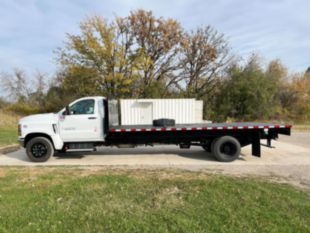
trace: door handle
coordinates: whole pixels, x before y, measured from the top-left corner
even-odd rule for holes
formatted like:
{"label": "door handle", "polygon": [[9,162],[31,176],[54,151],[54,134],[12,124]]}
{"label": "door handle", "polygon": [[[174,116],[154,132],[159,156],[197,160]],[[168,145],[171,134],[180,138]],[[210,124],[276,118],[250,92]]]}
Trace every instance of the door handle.
{"label": "door handle", "polygon": [[91,120],[98,119],[96,117],[89,117],[87,118]]}

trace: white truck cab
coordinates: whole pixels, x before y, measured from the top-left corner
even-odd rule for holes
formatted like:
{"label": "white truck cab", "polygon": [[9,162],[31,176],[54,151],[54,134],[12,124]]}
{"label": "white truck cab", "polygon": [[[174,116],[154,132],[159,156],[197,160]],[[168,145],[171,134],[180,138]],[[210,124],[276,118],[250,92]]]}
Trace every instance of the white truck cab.
{"label": "white truck cab", "polygon": [[[104,108],[103,106],[105,98],[103,97],[85,97],[76,100],[61,110],[57,113],[51,113],[32,115],[23,118],[19,120],[19,140],[23,146],[31,140],[38,137],[49,139],[55,150],[63,150],[64,144],[66,142],[89,142],[104,141],[104,127],[103,123],[104,113]],[[43,143],[39,143],[39,147],[34,147],[34,151],[44,146]]]}

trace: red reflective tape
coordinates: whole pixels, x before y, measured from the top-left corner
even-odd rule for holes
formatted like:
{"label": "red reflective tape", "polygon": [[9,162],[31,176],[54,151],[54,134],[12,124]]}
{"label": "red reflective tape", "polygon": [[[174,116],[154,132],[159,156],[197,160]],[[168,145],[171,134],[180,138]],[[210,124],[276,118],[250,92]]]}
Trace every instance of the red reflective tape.
{"label": "red reflective tape", "polygon": [[161,128],[161,131],[166,131],[166,128]]}
{"label": "red reflective tape", "polygon": [[244,129],[248,129],[248,126],[243,126]]}
{"label": "red reflective tape", "polygon": [[227,130],[227,126],[223,126],[223,130]]}
{"label": "red reflective tape", "polygon": [[176,128],[171,128],[171,131],[176,131]]}
{"label": "red reflective tape", "polygon": [[212,130],[217,130],[217,127],[212,127]]}
{"label": "red reflective tape", "polygon": [[188,130],[185,128],[180,129],[183,131],[184,131]]}
{"label": "red reflective tape", "polygon": [[198,130],[196,129],[198,128],[195,127],[191,128],[191,130]]}
{"label": "red reflective tape", "polygon": [[142,133],[143,132],[147,130],[145,128],[141,128]]}
{"label": "red reflective tape", "polygon": [[156,131],[156,128],[151,128],[151,131]]}
{"label": "red reflective tape", "polygon": [[275,128],[280,128],[280,125],[275,125]]}
{"label": "red reflective tape", "polygon": [[111,129],[110,132],[115,132],[116,130],[115,129]]}
{"label": "red reflective tape", "polygon": [[207,130],[208,128],[207,127],[203,127],[202,130]]}
{"label": "red reflective tape", "polygon": [[291,125],[287,124],[284,126],[287,128],[291,128]]}
{"label": "red reflective tape", "polygon": [[119,131],[123,132],[126,132],[126,129],[122,129]]}
{"label": "red reflective tape", "polygon": [[256,125],[252,128],[257,129],[260,127]]}
{"label": "red reflective tape", "polygon": [[238,127],[236,126],[231,127],[234,129],[238,129]]}
{"label": "red reflective tape", "polygon": [[267,129],[270,127],[266,125],[266,126],[263,127]]}
{"label": "red reflective tape", "polygon": [[129,131],[134,132],[136,132],[136,130],[137,129],[133,128]]}

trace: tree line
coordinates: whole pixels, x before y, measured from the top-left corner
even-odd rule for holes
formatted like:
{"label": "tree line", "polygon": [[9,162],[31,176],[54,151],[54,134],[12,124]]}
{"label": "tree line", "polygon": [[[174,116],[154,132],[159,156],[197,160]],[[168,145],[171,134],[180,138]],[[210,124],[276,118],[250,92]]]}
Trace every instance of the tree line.
{"label": "tree line", "polygon": [[271,61],[265,67],[257,55],[253,55],[245,61],[233,54],[228,42],[223,35],[210,26],[200,27],[190,31],[185,30],[179,22],[171,18],[155,17],[151,11],[139,10],[131,12],[127,17],[116,17],[111,21],[99,16],[92,16],[81,22],[79,34],[67,34],[65,45],[56,50],[56,60],[59,68],[56,74],[47,82],[48,75],[38,72],[30,79],[22,69],[16,69],[11,73],[1,73],[2,86],[9,95],[10,102],[0,99],[0,107],[23,114],[38,112],[57,111],[72,100],[83,96],[96,95],[103,95],[111,99],[126,98],[194,98],[204,100],[204,117],[213,121],[236,120],[294,120],[305,121],[310,120],[310,70],[304,73],[289,74],[286,67],[278,60]]}

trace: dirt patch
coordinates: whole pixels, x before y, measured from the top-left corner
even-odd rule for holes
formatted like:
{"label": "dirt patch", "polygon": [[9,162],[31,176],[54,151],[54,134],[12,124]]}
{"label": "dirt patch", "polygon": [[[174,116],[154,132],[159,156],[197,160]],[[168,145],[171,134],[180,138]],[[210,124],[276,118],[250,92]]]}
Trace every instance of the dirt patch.
{"label": "dirt patch", "polygon": [[12,145],[4,146],[0,147],[0,155],[3,154],[11,153],[16,151],[20,149],[20,146],[16,144]]}

